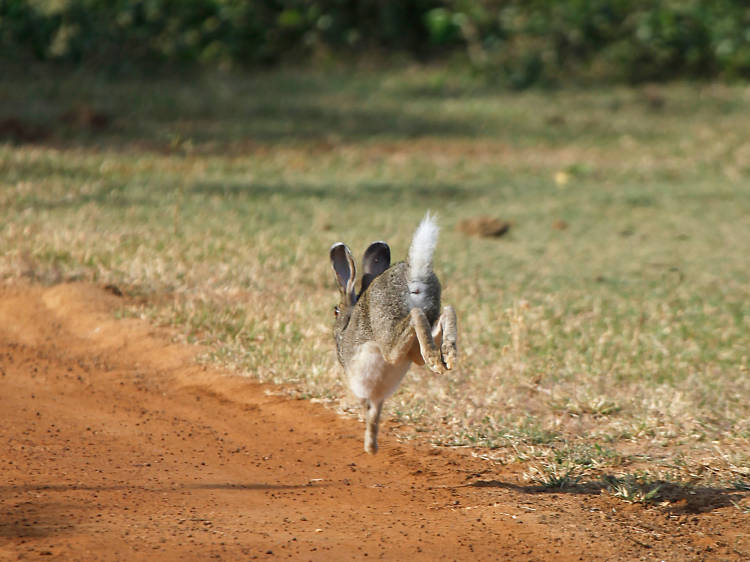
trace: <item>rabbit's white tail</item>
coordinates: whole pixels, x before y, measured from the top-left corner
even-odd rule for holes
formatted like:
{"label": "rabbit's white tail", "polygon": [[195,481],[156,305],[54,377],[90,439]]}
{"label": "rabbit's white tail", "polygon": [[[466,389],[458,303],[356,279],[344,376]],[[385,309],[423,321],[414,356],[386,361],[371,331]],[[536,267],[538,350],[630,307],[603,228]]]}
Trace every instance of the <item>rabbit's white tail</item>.
{"label": "rabbit's white tail", "polygon": [[417,229],[412,240],[408,255],[409,269],[409,288],[412,293],[420,288],[418,284],[426,280],[432,272],[432,259],[437,243],[439,228],[433,216],[428,211]]}

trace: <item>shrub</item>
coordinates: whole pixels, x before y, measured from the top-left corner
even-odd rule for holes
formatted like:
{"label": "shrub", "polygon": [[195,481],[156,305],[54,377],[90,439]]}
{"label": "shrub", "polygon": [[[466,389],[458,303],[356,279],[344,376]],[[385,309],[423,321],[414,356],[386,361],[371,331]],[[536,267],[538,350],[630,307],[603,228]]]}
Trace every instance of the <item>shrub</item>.
{"label": "shrub", "polygon": [[709,77],[746,78],[750,75],[750,8],[744,0],[462,0],[253,0],[0,0],[0,45],[5,58],[30,59],[102,66],[124,67],[168,63],[256,66],[303,60],[321,51],[355,57],[371,51],[408,53],[419,58],[437,58],[449,51],[463,51],[475,69],[514,87],[592,77],[633,81]]}

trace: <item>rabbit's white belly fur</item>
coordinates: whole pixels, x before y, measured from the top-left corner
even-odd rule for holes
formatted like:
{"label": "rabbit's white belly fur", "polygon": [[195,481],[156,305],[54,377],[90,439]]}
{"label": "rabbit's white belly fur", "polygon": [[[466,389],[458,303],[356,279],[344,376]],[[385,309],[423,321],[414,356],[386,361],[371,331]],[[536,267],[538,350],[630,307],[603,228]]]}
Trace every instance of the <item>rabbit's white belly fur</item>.
{"label": "rabbit's white belly fur", "polygon": [[347,377],[352,391],[358,398],[379,401],[389,397],[396,389],[411,365],[411,361],[407,358],[397,364],[390,364],[386,362],[377,343],[373,342],[368,342],[359,346],[352,359],[347,372]]}

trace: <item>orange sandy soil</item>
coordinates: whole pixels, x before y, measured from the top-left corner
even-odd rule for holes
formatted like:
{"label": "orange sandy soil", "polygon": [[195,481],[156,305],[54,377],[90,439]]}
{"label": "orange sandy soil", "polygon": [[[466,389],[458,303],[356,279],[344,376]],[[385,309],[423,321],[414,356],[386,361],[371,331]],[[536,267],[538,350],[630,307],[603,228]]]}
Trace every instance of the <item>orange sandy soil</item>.
{"label": "orange sandy soil", "polygon": [[368,457],[362,450],[362,425],[309,402],[290,400],[253,381],[195,363],[196,348],[171,343],[168,332],[135,319],[115,320],[113,313],[124,301],[97,287],[80,283],[49,288],[14,284],[0,287],[0,442],[5,451],[0,460],[0,559],[124,560],[170,559],[417,560],[745,560],[750,559],[750,518],[729,501],[744,495],[728,491],[683,498],[664,508],[623,503],[597,487],[578,486],[570,493],[544,491],[523,482],[522,467],[502,467],[472,456],[468,450],[430,448],[427,444],[399,443],[393,437],[394,421],[383,424],[380,454]]}

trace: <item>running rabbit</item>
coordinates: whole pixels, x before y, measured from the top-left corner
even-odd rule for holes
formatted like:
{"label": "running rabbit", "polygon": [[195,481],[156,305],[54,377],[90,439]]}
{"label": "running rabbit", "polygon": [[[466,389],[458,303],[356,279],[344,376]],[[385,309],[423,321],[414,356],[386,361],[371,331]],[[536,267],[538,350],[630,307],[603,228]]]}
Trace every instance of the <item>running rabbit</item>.
{"label": "running rabbit", "polygon": [[412,363],[425,364],[434,372],[441,373],[454,368],[457,358],[457,325],[456,314],[450,305],[440,309],[441,286],[432,268],[432,257],[437,243],[438,226],[428,212],[414,234],[408,254],[408,260],[390,266],[390,247],[384,242],[374,242],[366,249],[362,262],[362,277],[359,294],[355,293],[356,269],[352,253],[344,243],[335,243],[330,250],[330,259],[341,294],[341,302],[335,309],[334,333],[339,361],[344,368],[350,388],[361,401],[366,424],[364,448],[367,453],[376,453],[379,420],[384,400],[394,393]]}

